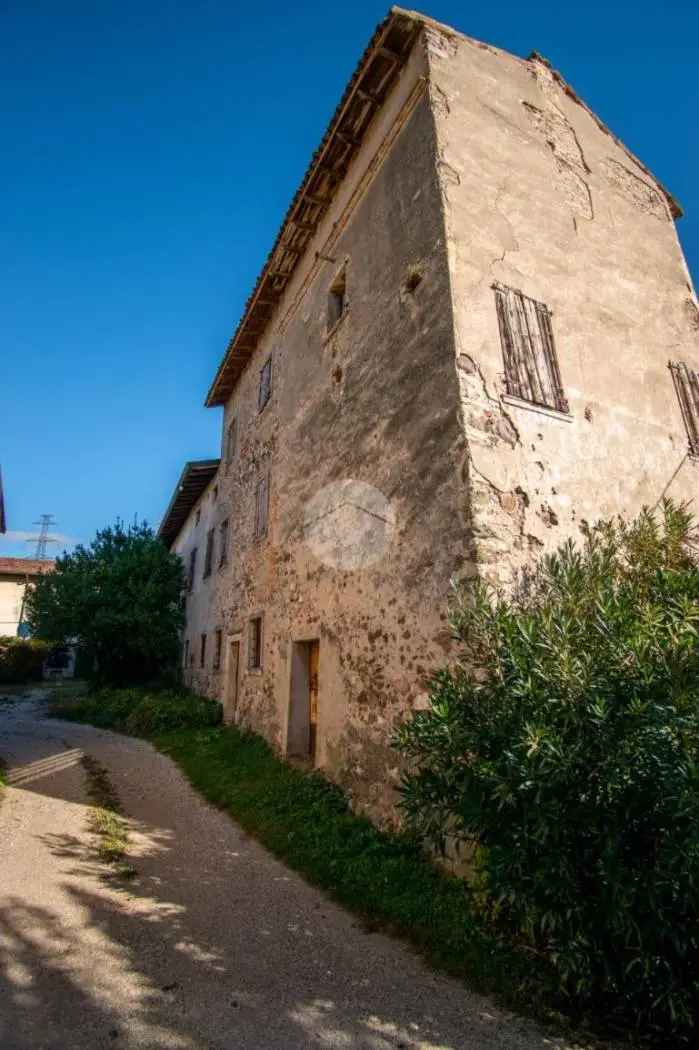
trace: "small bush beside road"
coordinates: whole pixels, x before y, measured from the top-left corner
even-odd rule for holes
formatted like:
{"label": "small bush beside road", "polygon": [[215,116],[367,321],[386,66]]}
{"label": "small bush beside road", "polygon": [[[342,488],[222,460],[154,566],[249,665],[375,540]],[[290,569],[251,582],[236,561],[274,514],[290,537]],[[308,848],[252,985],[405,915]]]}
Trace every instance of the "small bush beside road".
{"label": "small bush beside road", "polygon": [[52,645],[35,639],[24,639],[12,636],[0,636],[0,684],[22,684],[41,680],[44,662],[50,651]]}
{"label": "small bush beside road", "polygon": [[211,727],[221,722],[222,710],[218,702],[196,696],[184,690],[150,690],[142,688],[112,689],[105,688],[87,692],[79,696],[71,696],[68,690],[62,696],[54,698],[49,708],[50,714],[64,719],[85,722],[104,728],[111,728],[138,736],[151,737],[178,729]]}

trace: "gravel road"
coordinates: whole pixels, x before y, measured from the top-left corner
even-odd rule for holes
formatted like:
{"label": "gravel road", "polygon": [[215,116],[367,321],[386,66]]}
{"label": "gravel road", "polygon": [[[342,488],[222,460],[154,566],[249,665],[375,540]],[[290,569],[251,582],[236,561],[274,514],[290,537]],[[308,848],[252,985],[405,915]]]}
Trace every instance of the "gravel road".
{"label": "gravel road", "polygon": [[[299,1050],[303,1048],[360,1048],[368,1050],[540,1050],[567,1045],[473,994],[459,983],[432,973],[407,947],[387,937],[364,932],[359,922],[278,862],[227,817],[199,798],[172,762],[144,742],[88,727],[46,719],[40,692],[26,698],[0,702],[0,755],[7,764],[9,785],[0,804],[0,1047],[4,1050],[81,1050],[85,1048],[167,1048],[171,1050]],[[105,766],[128,819],[134,879],[120,882],[95,855],[81,756],[89,753]]]}

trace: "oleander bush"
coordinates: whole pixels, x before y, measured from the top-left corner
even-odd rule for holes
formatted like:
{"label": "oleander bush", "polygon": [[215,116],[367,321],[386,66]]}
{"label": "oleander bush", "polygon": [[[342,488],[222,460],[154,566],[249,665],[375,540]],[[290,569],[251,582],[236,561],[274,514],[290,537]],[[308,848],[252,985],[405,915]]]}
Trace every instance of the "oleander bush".
{"label": "oleander bush", "polygon": [[458,843],[475,849],[475,888],[485,917],[527,951],[554,964],[562,992],[624,1028],[660,1038],[668,1045],[693,1042],[697,1035],[695,1013],[699,997],[699,570],[696,528],[687,507],[665,501],[657,513],[645,509],[633,522],[607,521],[585,531],[581,545],[568,542],[518,581],[513,594],[496,593],[481,583],[457,593],[450,621],[461,652],[456,663],[432,678],[429,709],[415,714],[401,729],[396,743],[408,761],[401,802],[409,826],[433,846]]}

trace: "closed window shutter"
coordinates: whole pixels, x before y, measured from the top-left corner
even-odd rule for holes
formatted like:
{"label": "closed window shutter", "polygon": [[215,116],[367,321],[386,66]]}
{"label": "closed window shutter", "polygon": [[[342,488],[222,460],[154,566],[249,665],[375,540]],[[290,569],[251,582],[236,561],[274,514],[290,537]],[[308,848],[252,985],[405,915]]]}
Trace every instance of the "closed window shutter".
{"label": "closed window shutter", "polygon": [[690,369],[684,362],[670,362],[669,366],[673,380],[687,434],[690,454],[699,457],[699,372]]}
{"label": "closed window shutter", "polygon": [[556,353],[549,309],[546,305],[530,298],[515,290],[499,285],[494,285],[497,313],[505,370],[505,380],[508,394],[533,403],[565,412],[569,412],[569,405],[564,392]]}

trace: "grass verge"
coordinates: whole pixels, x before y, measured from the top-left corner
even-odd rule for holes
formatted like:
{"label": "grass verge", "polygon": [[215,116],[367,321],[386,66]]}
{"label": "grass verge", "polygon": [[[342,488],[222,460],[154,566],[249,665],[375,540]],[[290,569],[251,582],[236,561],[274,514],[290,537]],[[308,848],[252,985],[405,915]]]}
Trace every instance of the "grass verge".
{"label": "grass verge", "polygon": [[[414,946],[436,969],[466,980],[472,988],[498,997],[505,1004],[560,1029],[575,1024],[579,1033],[585,1024],[557,994],[555,975],[544,960],[527,955],[499,937],[483,923],[467,884],[437,867],[413,839],[379,830],[369,821],[352,812],[341,790],[316,773],[306,773],[280,760],[261,737],[230,726],[200,724],[211,716],[198,699],[181,694],[172,712],[153,713],[158,705],[157,694],[114,690],[75,699],[60,697],[50,705],[50,715],[131,731],[148,739],[177,763],[195,788],[212,803],[229,813],[247,832],[296,871],[362,919],[365,931],[396,934]],[[195,726],[182,726],[187,702]],[[134,704],[150,715],[133,717]]]}
{"label": "grass verge", "polygon": [[97,837],[97,851],[101,860],[111,865],[116,875],[122,878],[131,877],[135,874],[135,870],[125,858],[128,844],[128,828],[121,812],[120,803],[111,783],[106,769],[92,756],[84,754],[80,760],[85,773],[88,796],[92,804],[89,821],[90,828]]}

